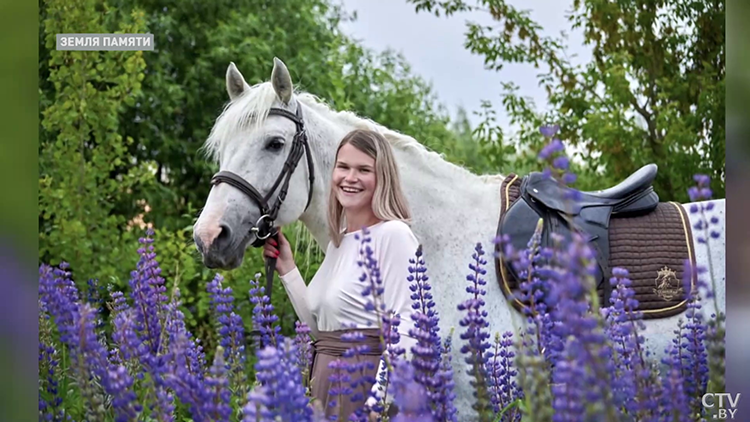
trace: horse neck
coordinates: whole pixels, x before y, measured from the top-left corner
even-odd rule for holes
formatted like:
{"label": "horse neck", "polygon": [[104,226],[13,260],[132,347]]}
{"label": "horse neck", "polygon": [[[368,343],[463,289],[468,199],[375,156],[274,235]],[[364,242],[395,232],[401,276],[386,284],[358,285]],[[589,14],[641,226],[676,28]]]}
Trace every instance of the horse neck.
{"label": "horse neck", "polygon": [[[501,176],[479,176],[444,160],[437,155],[397,149],[396,153],[399,161],[405,163],[401,168],[402,184],[407,195],[415,222],[414,229],[422,232],[423,241],[446,242],[445,232],[460,230],[463,236],[474,236],[483,235],[485,229],[494,230],[499,216],[499,204]],[[477,233],[472,233],[472,227],[477,229]]]}

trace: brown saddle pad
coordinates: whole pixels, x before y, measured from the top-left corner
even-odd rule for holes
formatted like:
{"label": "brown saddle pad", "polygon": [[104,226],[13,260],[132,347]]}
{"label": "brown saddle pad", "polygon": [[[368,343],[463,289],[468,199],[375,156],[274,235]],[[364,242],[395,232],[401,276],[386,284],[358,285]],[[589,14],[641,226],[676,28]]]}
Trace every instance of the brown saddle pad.
{"label": "brown saddle pad", "polygon": [[[644,319],[651,319],[673,316],[686,310],[688,292],[683,287],[684,261],[689,260],[695,265],[692,231],[688,216],[683,207],[676,202],[661,202],[653,212],[638,217],[611,217],[609,230],[610,250],[609,268],[620,267],[628,269],[633,289]],[[504,294],[518,311],[528,306],[513,295],[518,289],[518,281],[511,276],[498,256],[496,257],[497,276]],[[520,196],[521,177],[511,173],[501,184],[501,217]],[[600,303],[602,307],[611,305],[603,303],[604,293],[602,285],[598,289]],[[495,252],[500,252],[498,244]]]}

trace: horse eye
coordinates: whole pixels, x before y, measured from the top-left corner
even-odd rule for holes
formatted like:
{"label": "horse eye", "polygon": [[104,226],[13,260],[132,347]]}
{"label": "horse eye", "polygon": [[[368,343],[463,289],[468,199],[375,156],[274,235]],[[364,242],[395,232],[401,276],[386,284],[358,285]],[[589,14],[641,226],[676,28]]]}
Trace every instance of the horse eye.
{"label": "horse eye", "polygon": [[266,149],[274,151],[277,151],[282,149],[284,145],[284,143],[283,139],[279,138],[272,138],[266,145]]}

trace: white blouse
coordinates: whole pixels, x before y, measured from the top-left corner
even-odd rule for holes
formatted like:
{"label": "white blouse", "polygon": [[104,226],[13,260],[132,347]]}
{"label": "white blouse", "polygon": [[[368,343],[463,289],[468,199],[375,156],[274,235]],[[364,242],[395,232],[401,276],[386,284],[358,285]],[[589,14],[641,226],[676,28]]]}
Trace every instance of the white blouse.
{"label": "white blouse", "polygon": [[[297,267],[280,277],[298,317],[310,327],[313,336],[322,331],[331,331],[352,328],[377,328],[378,324],[376,311],[367,311],[365,306],[369,299],[361,294],[366,285],[360,278],[365,269],[359,266],[361,241],[354,238],[356,233],[362,235],[359,230],[344,234],[338,249],[329,241],[324,260],[311,281],[307,286]],[[379,269],[384,290],[382,297],[386,311],[394,310],[400,317],[399,331],[400,339],[398,345],[406,350],[407,355],[411,355],[411,347],[417,343],[407,332],[414,326],[411,303],[408,275],[409,259],[414,259],[419,243],[408,224],[397,220],[379,222],[368,228],[371,248]],[[378,372],[385,371],[382,362]]]}

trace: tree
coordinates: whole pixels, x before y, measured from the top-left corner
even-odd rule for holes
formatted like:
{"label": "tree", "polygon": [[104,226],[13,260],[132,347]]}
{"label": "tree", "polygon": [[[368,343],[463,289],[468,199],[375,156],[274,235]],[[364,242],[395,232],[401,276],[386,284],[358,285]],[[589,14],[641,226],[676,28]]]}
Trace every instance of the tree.
{"label": "tree", "polygon": [[120,266],[123,245],[129,240],[121,236],[128,217],[113,212],[116,202],[129,198],[134,186],[147,185],[151,177],[148,160],[133,165],[129,163],[127,149],[134,139],[123,134],[119,116],[140,92],[145,64],[142,52],[55,51],[56,33],[69,33],[72,27],[79,33],[143,32],[144,24],[143,14],[137,11],[125,14],[96,0],[46,0],[43,14],[43,39],[48,53],[42,58],[46,77],[40,90],[41,130],[39,156],[39,259],[53,263],[68,261],[74,270],[93,278],[113,275]]}
{"label": "tree", "polygon": [[[688,201],[686,189],[693,184],[692,175],[699,172],[711,175],[716,196],[721,198],[725,194],[724,57],[724,1],[637,0],[613,2],[605,0],[574,0],[574,9],[568,18],[572,29],[584,29],[585,44],[593,47],[593,60],[582,66],[573,66],[566,57],[564,40],[544,35],[541,27],[529,18],[528,12],[519,10],[502,0],[478,0],[472,4],[459,0],[408,0],[420,11],[449,15],[472,10],[486,11],[496,23],[493,27],[469,23],[465,47],[484,58],[487,69],[498,70],[508,63],[528,63],[547,71],[538,75],[539,82],[547,91],[550,110],[541,112],[519,95],[517,85],[505,82],[502,103],[512,122],[520,128],[514,139],[526,152],[518,156],[518,166],[530,165],[543,140],[537,129],[543,124],[555,123],[561,125],[560,138],[575,148],[582,163],[578,188],[597,189],[621,180],[642,165],[653,161],[660,167],[655,186],[663,200]],[[488,142],[488,148],[495,152],[507,142],[500,129],[496,142]]]}

